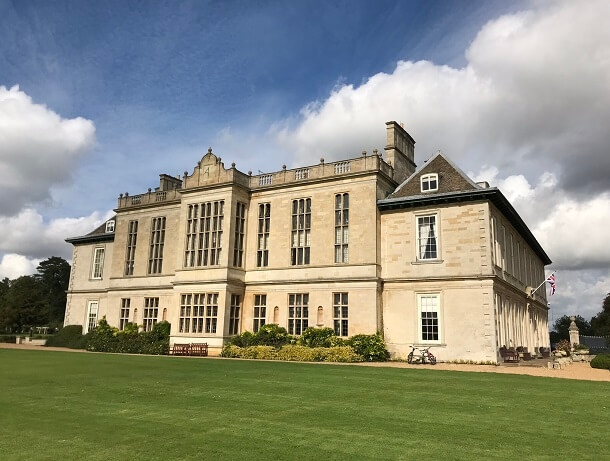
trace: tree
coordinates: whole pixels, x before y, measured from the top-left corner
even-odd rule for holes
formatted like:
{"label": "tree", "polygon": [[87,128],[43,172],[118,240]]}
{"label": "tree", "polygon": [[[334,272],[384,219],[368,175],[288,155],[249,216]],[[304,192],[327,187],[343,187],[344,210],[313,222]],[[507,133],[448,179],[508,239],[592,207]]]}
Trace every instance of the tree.
{"label": "tree", "polygon": [[28,327],[45,324],[46,317],[44,308],[43,297],[35,277],[31,276],[22,276],[10,282],[10,287],[4,298],[2,320],[4,324],[4,328],[12,331],[21,332],[28,329]]}
{"label": "tree", "polygon": [[53,256],[41,262],[37,268],[38,273],[35,277],[39,283],[46,313],[47,320],[43,323],[49,325],[57,324],[61,325],[64,319],[66,302],[66,291],[68,288],[70,273],[70,266],[68,262],[60,257]]}
{"label": "tree", "polygon": [[13,280],[6,278],[0,282],[0,331],[22,332],[26,327],[37,326],[58,326],[63,323],[66,301],[66,291],[68,287],[70,272],[70,265],[63,259],[59,257],[50,257],[40,263],[37,268],[38,273],[32,276],[23,276]]}
{"label": "tree", "polygon": [[[551,341],[556,342],[562,339],[569,340],[569,328],[571,321],[570,316],[564,315],[556,320],[554,323],[553,329],[556,334],[551,336]],[[592,332],[590,323],[578,314],[575,318],[575,322],[579,330],[579,335],[591,335]]]}
{"label": "tree", "polygon": [[610,335],[610,292],[606,297],[603,302],[602,311],[595,316],[591,319],[592,334],[598,336],[606,336]]}

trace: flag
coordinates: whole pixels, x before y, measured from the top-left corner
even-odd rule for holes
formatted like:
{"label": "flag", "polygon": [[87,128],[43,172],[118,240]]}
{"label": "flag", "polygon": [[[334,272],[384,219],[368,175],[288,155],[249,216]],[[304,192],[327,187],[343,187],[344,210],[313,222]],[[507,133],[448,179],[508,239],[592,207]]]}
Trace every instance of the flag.
{"label": "flag", "polygon": [[555,278],[554,274],[551,274],[546,280],[550,285],[550,294],[551,296],[555,294],[556,289],[556,285]]}

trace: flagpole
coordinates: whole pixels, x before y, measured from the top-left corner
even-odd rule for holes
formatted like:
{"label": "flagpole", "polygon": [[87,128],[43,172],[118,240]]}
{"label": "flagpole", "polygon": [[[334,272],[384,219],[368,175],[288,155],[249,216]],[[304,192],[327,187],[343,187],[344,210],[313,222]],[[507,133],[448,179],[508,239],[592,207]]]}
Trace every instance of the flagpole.
{"label": "flagpole", "polygon": [[533,297],[534,293],[548,281],[550,277],[554,275],[556,271],[553,271],[543,282],[530,292],[530,297]]}

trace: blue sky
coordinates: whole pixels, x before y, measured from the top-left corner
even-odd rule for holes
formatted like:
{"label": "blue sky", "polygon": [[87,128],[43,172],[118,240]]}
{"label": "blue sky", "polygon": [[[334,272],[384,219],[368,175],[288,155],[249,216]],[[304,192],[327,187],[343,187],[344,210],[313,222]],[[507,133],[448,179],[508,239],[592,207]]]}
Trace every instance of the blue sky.
{"label": "blue sky", "polygon": [[[507,8],[506,2],[352,1],[336,2],[311,1],[305,2],[200,2],[151,1],[137,2],[84,2],[2,1],[4,16],[1,32],[0,83],[8,88],[17,85],[37,103],[44,104],[65,118],[83,117],[96,123],[96,144],[74,176],[81,191],[91,190],[90,176],[104,175],[142,159],[147,163],[140,176],[136,170],[127,183],[146,189],[161,168],[177,169],[175,174],[191,168],[209,144],[222,149],[218,134],[229,127],[238,135],[265,131],[278,120],[292,120],[307,103],[325,98],[337,84],[359,84],[378,72],[391,72],[398,61],[427,59],[439,64],[464,65],[464,50],[482,24]],[[245,152],[230,152],[242,170],[265,170],[264,161]],[[92,206],[90,193],[83,202],[74,201],[72,184],[67,191],[55,188],[60,200],[70,200],[76,213],[88,213]],[[114,186],[111,197],[124,189],[125,180]],[[60,216],[64,209],[46,211],[49,216]],[[269,145],[279,157],[288,155]],[[108,204],[108,198],[93,194],[98,198]]]}
{"label": "blue sky", "polygon": [[[5,183],[0,200],[0,227],[7,237],[0,247],[0,277],[32,272],[39,260],[56,253],[70,259],[70,247],[63,238],[83,234],[110,214],[120,192],[140,193],[158,184],[158,173],[179,174],[191,170],[210,145],[227,165],[234,161],[241,171],[275,171],[286,165],[314,164],[321,155],[329,159],[356,156],[363,149],[383,148],[385,120],[400,120],[415,138],[418,165],[440,148],[468,173],[500,187],[524,217],[553,260],[558,271],[558,293],[553,300],[557,313],[574,312],[589,317],[599,311],[603,297],[610,289],[610,250],[600,249],[610,209],[610,155],[607,151],[610,92],[609,36],[607,31],[608,3],[603,1],[465,1],[289,1],[180,2],[176,1],[0,1],[0,140],[0,172],[11,179]],[[33,177],[40,178],[36,187],[27,187]],[[11,98],[20,102],[16,107],[5,102]]]}

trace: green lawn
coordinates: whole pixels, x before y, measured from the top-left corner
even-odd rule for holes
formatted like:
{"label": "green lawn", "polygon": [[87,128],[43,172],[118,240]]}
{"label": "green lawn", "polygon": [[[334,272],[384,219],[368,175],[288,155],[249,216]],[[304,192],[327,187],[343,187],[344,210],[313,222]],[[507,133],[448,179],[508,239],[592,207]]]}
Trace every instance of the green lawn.
{"label": "green lawn", "polygon": [[607,456],[610,437],[610,384],[502,374],[208,359],[200,359],[0,349],[0,460],[251,460],[409,459],[418,460],[509,459],[513,460],[602,459]]}

